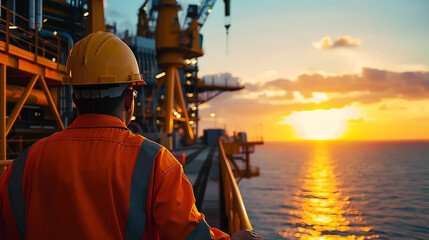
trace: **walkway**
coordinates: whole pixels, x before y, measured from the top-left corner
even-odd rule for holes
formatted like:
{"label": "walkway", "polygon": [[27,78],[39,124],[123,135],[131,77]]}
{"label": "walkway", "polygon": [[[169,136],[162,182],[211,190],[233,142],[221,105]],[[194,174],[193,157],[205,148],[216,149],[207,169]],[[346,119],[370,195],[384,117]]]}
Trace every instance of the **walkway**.
{"label": "walkway", "polygon": [[218,151],[217,146],[204,146],[200,145],[191,149],[187,149],[175,151],[177,153],[186,152],[186,164],[183,166],[185,173],[193,187],[196,200],[196,205],[199,211],[203,213],[206,217],[207,222],[213,227],[217,228],[221,228],[221,204],[220,175]]}

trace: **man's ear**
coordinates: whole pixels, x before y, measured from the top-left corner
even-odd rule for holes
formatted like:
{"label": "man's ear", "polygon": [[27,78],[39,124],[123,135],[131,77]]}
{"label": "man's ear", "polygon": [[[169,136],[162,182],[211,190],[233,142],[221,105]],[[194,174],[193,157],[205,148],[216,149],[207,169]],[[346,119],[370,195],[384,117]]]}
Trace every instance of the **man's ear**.
{"label": "man's ear", "polygon": [[80,115],[80,111],[78,106],[76,97],[74,91],[72,94],[72,98],[74,105],[77,109],[78,111],[78,115]]}
{"label": "man's ear", "polygon": [[72,97],[73,102],[76,106],[77,99],[76,99],[74,91],[73,90]]}
{"label": "man's ear", "polygon": [[126,111],[130,111],[132,109],[133,105],[132,102],[133,104],[133,92],[131,91],[127,91],[125,98],[125,109]]}

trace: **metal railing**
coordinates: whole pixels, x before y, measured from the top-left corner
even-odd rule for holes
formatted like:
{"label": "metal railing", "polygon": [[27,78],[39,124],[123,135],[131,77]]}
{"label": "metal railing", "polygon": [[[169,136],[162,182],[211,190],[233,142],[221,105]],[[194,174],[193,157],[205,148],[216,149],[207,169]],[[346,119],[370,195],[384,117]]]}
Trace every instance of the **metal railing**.
{"label": "metal railing", "polygon": [[224,196],[225,200],[225,213],[228,220],[228,227],[229,233],[233,233],[239,230],[244,229],[252,230],[253,229],[249,220],[245,206],[239,189],[234,175],[231,168],[230,164],[225,152],[224,145],[225,138],[221,137],[219,140],[219,158],[221,170],[221,174],[223,183]]}
{"label": "metal railing", "polygon": [[[28,51],[34,54],[34,61],[37,62],[37,57],[39,56],[50,59],[54,62],[60,63],[61,53],[61,38],[56,34],[52,34],[46,31],[44,32],[49,35],[55,40],[45,39],[39,36],[39,28],[40,26],[17,13],[3,6],[1,6],[2,17],[0,19],[0,32],[5,42],[5,51],[9,53],[10,45],[13,45],[17,47]],[[15,24],[18,19],[24,23],[20,25]],[[11,19],[15,19],[15,23],[11,22]],[[33,26],[31,28],[27,26]]]}
{"label": "metal railing", "polygon": [[249,138],[250,143],[251,142],[258,143],[263,143],[264,141],[262,136],[257,136]]}
{"label": "metal railing", "polygon": [[0,166],[7,166],[11,164],[12,164],[13,160],[1,160],[0,162]]}

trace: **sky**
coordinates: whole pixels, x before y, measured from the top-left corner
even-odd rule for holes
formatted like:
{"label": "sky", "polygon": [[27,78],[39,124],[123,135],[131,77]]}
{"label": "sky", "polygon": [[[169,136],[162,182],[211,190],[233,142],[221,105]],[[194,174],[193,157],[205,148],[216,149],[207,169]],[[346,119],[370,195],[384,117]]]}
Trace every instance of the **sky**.
{"label": "sky", "polygon": [[[251,139],[263,136],[265,141],[280,141],[302,139],[391,140],[429,139],[429,28],[429,0],[359,0],[352,1],[336,0],[314,1],[272,0],[261,1],[251,0],[231,0],[231,26],[227,40],[224,25],[224,1],[218,0],[201,31],[204,36],[203,48],[205,55],[199,59],[199,76],[214,75],[222,76],[228,73],[245,86],[244,90],[222,94],[218,97],[200,106],[201,128],[225,127],[228,133],[246,131]],[[143,1],[129,1],[125,4],[111,0],[107,0],[106,21],[117,21],[119,30],[128,28],[135,33],[138,8]],[[177,1],[182,4],[196,1]],[[210,113],[215,113],[216,117],[210,117]]]}

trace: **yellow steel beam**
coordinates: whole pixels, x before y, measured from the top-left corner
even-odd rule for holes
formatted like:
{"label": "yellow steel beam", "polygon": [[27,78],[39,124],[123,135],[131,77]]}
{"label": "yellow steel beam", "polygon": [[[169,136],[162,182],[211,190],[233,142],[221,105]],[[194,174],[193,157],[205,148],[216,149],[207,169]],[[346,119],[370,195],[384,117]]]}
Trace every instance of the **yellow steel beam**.
{"label": "yellow steel beam", "polygon": [[172,66],[168,66],[167,68],[166,75],[166,89],[165,110],[165,114],[163,126],[163,131],[164,137],[161,142],[166,148],[171,149],[172,147],[172,136],[171,136],[173,129],[173,123],[172,112],[174,105],[174,92],[175,84],[174,79],[176,75],[175,76],[175,71],[178,71],[176,67]]}
{"label": "yellow steel beam", "polygon": [[39,81],[39,82],[41,85],[47,99],[51,109],[54,114],[55,118],[56,121],[60,129],[60,130],[64,130],[64,125],[62,121],[58,111],[55,103],[50,92],[45,80],[43,76],[40,76]]}
{"label": "yellow steel beam", "polygon": [[184,99],[184,98],[180,81],[180,77],[179,76],[178,71],[175,71],[175,94],[178,107],[180,107],[185,120],[185,132],[187,139],[188,144],[195,144],[195,141],[193,131],[189,123],[189,118],[188,113]]}
{"label": "yellow steel beam", "polygon": [[[65,66],[61,64],[54,63],[50,60],[40,57],[38,58],[37,63],[32,62],[32,59],[28,60],[30,56],[33,57],[33,53],[21,49],[12,45],[11,44],[9,54],[3,52],[2,43],[0,40],[0,63],[5,65],[9,67],[15,68],[29,73],[41,75],[49,79],[61,82],[65,71]],[[59,70],[56,70],[58,64]]]}
{"label": "yellow steel beam", "polygon": [[155,92],[158,92],[162,85],[162,83],[163,85],[165,81],[165,77],[162,77],[159,79],[158,80]]}
{"label": "yellow steel beam", "polygon": [[88,0],[87,3],[88,4],[89,16],[86,17],[86,35],[88,35],[93,32],[102,31],[106,31],[104,12],[103,0]]}
{"label": "yellow steel beam", "polygon": [[6,130],[6,135],[9,133],[19,114],[26,101],[30,95],[31,91],[33,88],[36,82],[39,77],[39,75],[34,75],[29,82],[17,103],[15,105],[7,121]]}
{"label": "yellow steel beam", "polygon": [[[6,160],[6,107],[6,65],[2,64],[0,64],[0,133],[1,137],[0,144],[0,161],[2,160]],[[1,166],[0,171],[0,172],[3,170]]]}

